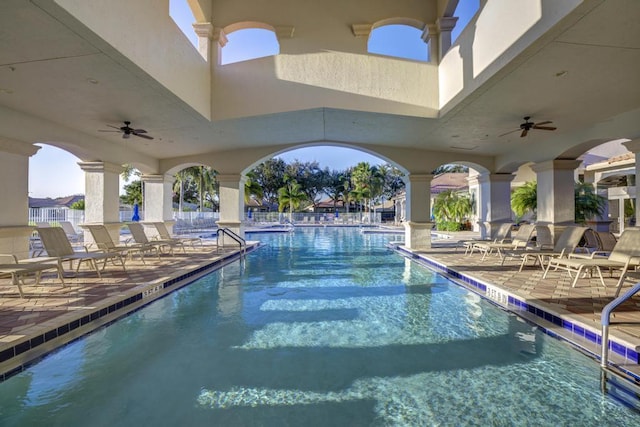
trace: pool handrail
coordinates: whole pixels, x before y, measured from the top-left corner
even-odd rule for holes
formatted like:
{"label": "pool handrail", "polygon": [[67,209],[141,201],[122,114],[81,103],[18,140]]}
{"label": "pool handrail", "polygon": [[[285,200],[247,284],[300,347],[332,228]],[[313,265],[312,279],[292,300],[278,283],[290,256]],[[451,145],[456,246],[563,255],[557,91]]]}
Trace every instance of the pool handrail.
{"label": "pool handrail", "polygon": [[613,310],[640,291],[640,282],[637,283],[623,295],[616,298],[605,306],[602,311],[601,317],[602,331],[601,335],[602,339],[601,368],[607,368],[608,364],[609,338],[609,332],[610,318]]}
{"label": "pool handrail", "polygon": [[227,235],[239,244],[241,253],[243,254],[246,253],[246,240],[238,235],[228,228],[219,228],[216,232],[216,237],[218,244],[217,243],[218,248],[220,247],[219,243],[220,235]]}

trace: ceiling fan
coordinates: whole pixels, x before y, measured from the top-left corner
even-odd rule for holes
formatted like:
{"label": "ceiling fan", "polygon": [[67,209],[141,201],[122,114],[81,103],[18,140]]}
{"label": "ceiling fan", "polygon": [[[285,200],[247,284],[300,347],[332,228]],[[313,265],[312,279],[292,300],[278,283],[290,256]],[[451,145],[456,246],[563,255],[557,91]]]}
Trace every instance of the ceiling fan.
{"label": "ceiling fan", "polygon": [[549,130],[550,131],[556,130],[558,128],[551,126],[543,126],[552,123],[552,121],[546,121],[535,123],[529,121],[530,116],[524,116],[525,123],[520,124],[519,129],[518,129],[499,135],[501,137],[509,134],[515,132],[521,131],[520,137],[525,137],[531,129]]}
{"label": "ceiling fan", "polygon": [[130,127],[131,121],[124,121],[125,126],[119,127],[110,125],[106,125],[117,130],[98,130],[101,132],[122,132],[122,138],[127,139],[132,135],[151,140],[155,138],[148,135],[146,135],[147,131],[143,129],[135,129]]}

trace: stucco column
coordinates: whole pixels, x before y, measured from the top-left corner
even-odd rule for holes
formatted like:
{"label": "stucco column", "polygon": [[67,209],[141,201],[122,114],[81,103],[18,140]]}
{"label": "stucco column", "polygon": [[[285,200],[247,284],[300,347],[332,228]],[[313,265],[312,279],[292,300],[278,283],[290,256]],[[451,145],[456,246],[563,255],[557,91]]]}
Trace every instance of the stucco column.
{"label": "stucco column", "polygon": [[34,227],[28,225],[28,189],[29,167],[29,157],[37,153],[40,147],[24,142],[0,137],[0,197],[2,201],[2,209],[0,209],[0,253],[10,253],[15,254],[21,258],[28,257],[29,239]]}
{"label": "stucco column", "polygon": [[478,190],[476,200],[476,213],[478,217],[479,230],[482,238],[490,237],[493,230],[503,223],[512,221],[512,214],[510,197],[511,193],[511,182],[514,178],[514,174],[499,174],[484,173],[469,177],[469,185],[470,189],[476,186]]}
{"label": "stucco column", "polygon": [[[171,234],[174,222],[173,218],[173,206],[172,202],[174,177],[172,175],[162,174],[160,175],[142,175],[141,179],[143,186],[143,222],[164,222]],[[148,227],[152,230],[156,228]]]}
{"label": "stucco column", "polygon": [[439,37],[438,26],[435,24],[427,24],[421,36],[422,40],[426,43],[428,43],[429,55],[429,61],[434,64],[438,64],[440,59],[439,52]]}
{"label": "stucco column", "polygon": [[410,249],[415,250],[429,249],[431,246],[431,232],[433,224],[431,220],[430,197],[431,197],[430,188],[431,182],[433,178],[433,174],[410,174],[405,178],[406,190],[406,222],[404,223],[405,229],[405,246]]}
{"label": "stucco column", "polygon": [[575,170],[580,164],[580,160],[566,159],[556,159],[535,164],[532,169],[537,174],[537,225],[547,225],[553,238],[565,227],[575,223]]}
{"label": "stucco column", "polygon": [[244,238],[244,226],[242,221],[244,218],[244,187],[246,178],[239,174],[221,174],[216,176],[219,186],[220,212],[220,218],[217,222],[218,228],[228,228],[233,232]]}
{"label": "stucco column", "polygon": [[213,25],[209,21],[204,23],[194,23],[193,25],[194,31],[198,38],[198,44],[197,48],[202,57],[207,61],[208,61],[211,55],[211,42],[213,37],[214,29]]}
{"label": "stucco column", "polygon": [[[122,166],[110,163],[95,161],[97,162],[78,162],[79,166],[85,173],[85,223],[92,224],[104,224],[108,229],[113,238],[119,238],[120,221],[119,214],[119,177],[123,170]],[[85,243],[91,243],[92,239],[89,232],[84,233],[85,239]]]}
{"label": "stucco column", "polygon": [[455,26],[458,19],[457,17],[441,17],[435,22],[438,28],[439,36],[439,55],[440,61],[451,47],[452,42],[451,35],[452,31]]}
{"label": "stucco column", "polygon": [[[635,180],[636,184],[635,193],[636,196],[634,200],[635,214],[635,222],[636,226],[640,226],[640,210],[638,207],[638,193],[637,183],[640,176],[640,165],[638,161],[638,154],[640,151],[640,139],[636,139],[629,141],[622,143],[627,149],[635,154]],[[624,212],[624,208],[622,211]]]}

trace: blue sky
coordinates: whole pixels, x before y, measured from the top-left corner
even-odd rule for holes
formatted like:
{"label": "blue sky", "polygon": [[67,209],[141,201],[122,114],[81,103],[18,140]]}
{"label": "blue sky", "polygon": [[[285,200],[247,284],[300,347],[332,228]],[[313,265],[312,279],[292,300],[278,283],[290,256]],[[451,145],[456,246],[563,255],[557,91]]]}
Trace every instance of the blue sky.
{"label": "blue sky", "polygon": [[[57,197],[84,193],[84,174],[76,163],[80,160],[69,153],[51,146],[44,145],[37,154],[30,158],[29,193],[30,197]],[[392,55],[415,60],[425,61],[428,47],[419,39],[420,30],[394,25],[379,28],[371,34],[369,45],[369,50],[374,53]],[[289,163],[294,160],[307,161],[318,161],[321,167],[340,170],[364,161],[374,164],[385,163],[381,159],[359,151],[346,148],[325,146],[304,148],[285,153],[278,156]],[[232,33],[228,36],[229,41],[223,52],[223,63],[229,63],[277,53],[277,43],[273,34],[265,30],[249,30]],[[191,26],[194,21],[185,0],[170,0],[170,15],[193,44],[197,44],[197,40]],[[456,38],[460,31],[473,16],[478,7],[479,0],[461,0],[455,14],[460,18],[451,38]],[[264,40],[265,31],[269,36],[265,44]],[[256,37],[261,38],[260,43],[256,43]],[[252,50],[257,45],[260,51]]]}

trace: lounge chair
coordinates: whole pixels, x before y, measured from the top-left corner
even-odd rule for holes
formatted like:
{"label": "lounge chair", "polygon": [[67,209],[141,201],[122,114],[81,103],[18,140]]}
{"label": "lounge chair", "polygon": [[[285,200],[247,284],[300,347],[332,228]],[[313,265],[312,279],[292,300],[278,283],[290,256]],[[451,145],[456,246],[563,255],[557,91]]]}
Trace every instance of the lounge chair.
{"label": "lounge chair", "polygon": [[473,253],[474,248],[474,244],[479,243],[501,243],[505,241],[508,237],[511,230],[512,224],[510,223],[502,223],[492,231],[490,238],[486,239],[477,239],[466,241],[461,242],[461,246],[465,248],[465,255]]}
{"label": "lounge chair", "polygon": [[198,243],[202,246],[202,239],[198,237],[181,237],[171,236],[164,222],[152,222],[151,224],[155,227],[157,231],[159,236],[159,240],[164,241],[174,241],[189,244],[195,249],[195,244]]}
{"label": "lounge chair", "polygon": [[608,257],[598,256],[589,259],[581,258],[554,258],[549,260],[543,278],[545,279],[550,269],[558,269],[565,270],[570,274],[576,274],[571,284],[574,288],[578,280],[585,271],[596,270],[603,286],[606,286],[603,278],[601,269],[621,269],[620,277],[617,283],[615,296],[617,297],[628,272],[630,268],[634,268],[640,265],[640,228],[627,228],[623,233]]}
{"label": "lounge chair", "polygon": [[159,240],[150,240],[146,234],[143,225],[137,222],[127,223],[127,225],[135,242],[139,244],[155,246],[160,252],[168,248],[168,252],[172,255],[174,254],[173,249],[177,246],[182,247],[184,252],[184,246],[182,242]]}
{"label": "lounge chair", "polygon": [[59,221],[60,226],[64,230],[67,235],[68,239],[73,243],[78,244],[82,243],[83,234],[76,231],[71,222],[67,221]]}
{"label": "lounge chair", "polygon": [[24,294],[22,288],[22,284],[26,285],[25,279],[27,275],[34,274],[35,278],[35,286],[39,285],[42,271],[55,269],[61,282],[63,287],[65,286],[62,269],[55,258],[26,259],[23,263],[13,254],[0,254],[0,275],[5,276],[10,276],[12,280],[12,284],[18,287],[20,296],[24,299]]}
{"label": "lounge chair", "polygon": [[474,247],[483,253],[482,261],[486,258],[486,256],[495,251],[502,260],[504,251],[523,249],[529,245],[536,227],[535,224],[522,224],[511,241],[512,242],[504,243],[476,243]]}
{"label": "lounge chair", "polygon": [[552,258],[559,258],[568,256],[573,253],[580,242],[588,227],[578,226],[569,226],[564,229],[558,238],[556,244],[551,248],[546,248],[543,246],[533,249],[524,249],[512,251],[507,250],[503,252],[503,264],[506,259],[511,258],[521,258],[521,263],[519,269],[520,273],[530,259],[534,260],[534,266],[539,263],[543,271],[545,267],[545,260]]}
{"label": "lounge chair", "polygon": [[121,245],[116,245],[113,240],[107,228],[101,224],[85,224],[84,227],[89,230],[97,247],[102,250],[110,252],[119,252],[125,258],[130,257],[132,258],[134,253],[138,254],[142,262],[145,263],[144,256],[144,252],[154,252],[159,259],[159,251],[157,246],[149,244],[137,243]]}
{"label": "lounge chair", "polygon": [[97,264],[98,260],[103,261],[103,270],[108,260],[115,261],[119,261],[124,271],[126,271],[124,260],[120,252],[76,252],[73,248],[64,230],[60,227],[36,228],[39,234],[45,250],[48,256],[56,258],[61,270],[63,271],[62,263],[66,261],[70,262],[70,267],[73,268],[73,262],[77,261],[76,273],[84,261],[87,262],[100,278],[100,271]]}

